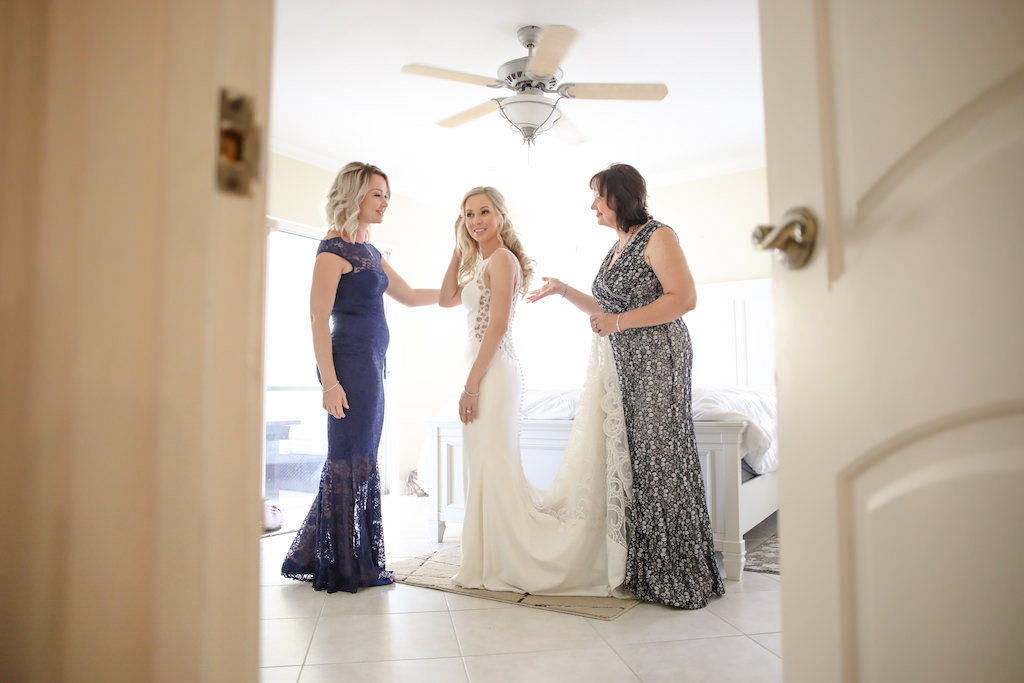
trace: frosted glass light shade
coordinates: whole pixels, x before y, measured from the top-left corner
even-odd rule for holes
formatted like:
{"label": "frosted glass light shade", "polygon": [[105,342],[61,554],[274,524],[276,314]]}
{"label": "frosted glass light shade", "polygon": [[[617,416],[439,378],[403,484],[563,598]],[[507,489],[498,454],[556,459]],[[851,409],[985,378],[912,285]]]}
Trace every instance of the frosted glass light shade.
{"label": "frosted glass light shade", "polygon": [[560,113],[556,106],[556,102],[541,95],[526,93],[520,93],[501,100],[500,105],[501,114],[523,135],[524,140],[528,143],[532,142],[534,137],[547,130],[559,119]]}

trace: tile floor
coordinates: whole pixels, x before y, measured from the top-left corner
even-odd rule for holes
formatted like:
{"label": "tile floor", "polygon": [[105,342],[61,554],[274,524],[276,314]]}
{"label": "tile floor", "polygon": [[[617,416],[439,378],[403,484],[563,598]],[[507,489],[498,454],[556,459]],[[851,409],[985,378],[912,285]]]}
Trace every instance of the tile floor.
{"label": "tile floor", "polygon": [[[726,595],[702,610],[685,611],[644,603],[611,622],[557,613],[398,584],[329,595],[278,575],[280,565],[293,534],[268,537],[261,541],[261,679],[262,683],[349,681],[483,682],[610,681],[741,681],[745,683],[782,680],[779,576],[746,572],[742,582],[726,581]],[[407,496],[384,496],[384,518],[388,561],[423,554],[441,546],[430,540],[427,526],[432,499]],[[776,531],[774,515],[747,534],[748,548]],[[459,526],[449,524],[445,543],[458,542]]]}

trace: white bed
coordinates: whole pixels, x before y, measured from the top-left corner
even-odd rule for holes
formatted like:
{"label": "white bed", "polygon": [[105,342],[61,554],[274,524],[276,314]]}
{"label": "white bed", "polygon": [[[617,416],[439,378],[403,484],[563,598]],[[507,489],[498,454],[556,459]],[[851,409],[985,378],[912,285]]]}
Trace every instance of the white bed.
{"label": "white bed", "polygon": [[[693,404],[696,435],[716,550],[722,553],[727,578],[741,581],[745,555],[743,534],[778,510],[778,455],[775,442],[771,328],[770,281],[758,280],[698,287],[699,309],[684,318],[692,334],[695,352]],[[520,438],[524,473],[535,484],[545,489],[553,478],[565,448],[575,412],[575,391],[559,392],[527,392]],[[435,490],[436,508],[431,517],[437,541],[443,540],[446,523],[461,523],[464,518],[461,444],[462,428],[458,420],[430,420],[429,424],[433,465],[437,469],[423,480]],[[702,389],[701,381],[721,384],[715,389]],[[744,472],[744,457],[750,469],[760,474]]]}

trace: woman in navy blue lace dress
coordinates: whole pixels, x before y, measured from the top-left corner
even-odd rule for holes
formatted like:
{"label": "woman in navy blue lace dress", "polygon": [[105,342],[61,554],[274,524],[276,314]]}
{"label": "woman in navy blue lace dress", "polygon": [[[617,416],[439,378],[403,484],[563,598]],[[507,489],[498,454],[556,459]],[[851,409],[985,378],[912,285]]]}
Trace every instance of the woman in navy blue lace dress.
{"label": "woman in navy blue lace dress", "polygon": [[328,454],[321,477],[319,491],[282,564],[282,575],[311,582],[315,590],[356,592],[358,588],[393,583],[391,573],[386,570],[377,457],[384,416],[383,364],[389,338],[382,297],[385,292],[400,303],[411,306],[437,304],[439,289],[412,289],[395,271],[368,240],[370,226],[381,222],[391,196],[387,176],[375,166],[354,161],[341,169],[327,197],[327,217],[330,228],[316,255],[310,299],[311,325],[318,372],[323,388],[323,407],[328,413]]}
{"label": "woman in navy blue lace dress", "polygon": [[682,315],[696,306],[696,287],[675,232],[649,215],[645,180],[631,165],[615,164],[591,178],[597,222],[615,231],[617,243],[607,254],[592,284],[593,297],[554,278],[543,278],[546,284],[528,297],[531,302],[558,293],[589,315],[593,332],[601,336],[609,335],[620,385],[632,473],[632,497],[627,514],[629,527],[624,587],[643,600],[689,609],[706,607],[711,597],[724,594],[724,585],[717,566],[691,411],[692,346]]}

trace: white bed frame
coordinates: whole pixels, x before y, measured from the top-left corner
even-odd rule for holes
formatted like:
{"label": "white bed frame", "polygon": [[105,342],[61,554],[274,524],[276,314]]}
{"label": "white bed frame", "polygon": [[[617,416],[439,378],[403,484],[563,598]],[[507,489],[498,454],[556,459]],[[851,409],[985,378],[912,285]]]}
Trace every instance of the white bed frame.
{"label": "white bed frame", "polygon": [[[697,422],[695,428],[716,551],[721,551],[727,578],[741,581],[745,557],[744,534],[778,509],[777,473],[761,475],[743,482],[741,442],[747,422]],[[436,438],[436,507],[431,520],[437,541],[442,542],[447,523],[462,523],[464,518],[462,443],[462,425],[456,420],[431,422],[430,427]],[[520,438],[524,472],[534,484],[548,482],[565,450],[572,423],[567,420],[523,420]]]}

